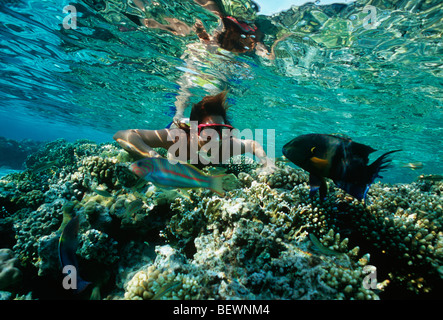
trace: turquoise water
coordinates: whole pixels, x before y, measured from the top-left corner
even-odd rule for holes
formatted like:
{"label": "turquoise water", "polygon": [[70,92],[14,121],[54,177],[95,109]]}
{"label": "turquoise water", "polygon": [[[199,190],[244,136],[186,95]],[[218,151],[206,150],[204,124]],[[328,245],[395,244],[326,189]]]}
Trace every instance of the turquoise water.
{"label": "turquoise water", "polygon": [[[265,43],[271,46],[282,30],[294,34],[275,46],[276,59],[271,61],[256,56],[228,54],[222,57],[202,54],[192,57],[189,50],[199,40],[193,32],[183,37],[163,30],[142,28],[131,24],[122,13],[129,10],[124,2],[115,1],[112,10],[97,10],[84,2],[7,0],[2,2],[0,16],[0,136],[15,139],[51,140],[64,138],[70,141],[86,138],[99,142],[112,141],[112,136],[117,130],[133,128],[156,129],[166,127],[175,112],[174,104],[185,88],[182,82],[194,75],[205,80],[190,88],[189,104],[199,102],[202,97],[212,92],[207,86],[229,90],[230,117],[238,129],[275,129],[275,154],[279,157],[283,145],[297,135],[309,133],[343,133],[378,150],[373,160],[384,151],[404,149],[395,155],[392,168],[383,175],[386,182],[411,182],[420,174],[442,174],[443,149],[442,145],[443,51],[441,42],[443,10],[441,1],[359,1],[346,5],[318,6],[310,3],[270,17],[260,16],[266,34]],[[152,5],[152,16],[161,22],[166,17],[175,17],[192,27],[197,16],[210,31],[217,27],[217,18],[189,0],[185,1],[161,1],[159,5]],[[77,15],[77,29],[65,29],[62,24],[67,14],[62,9],[69,4],[76,5]],[[362,11],[368,3],[376,8],[377,22],[373,29],[365,28],[367,14]],[[423,162],[423,168],[415,171],[401,166],[411,162]]]}

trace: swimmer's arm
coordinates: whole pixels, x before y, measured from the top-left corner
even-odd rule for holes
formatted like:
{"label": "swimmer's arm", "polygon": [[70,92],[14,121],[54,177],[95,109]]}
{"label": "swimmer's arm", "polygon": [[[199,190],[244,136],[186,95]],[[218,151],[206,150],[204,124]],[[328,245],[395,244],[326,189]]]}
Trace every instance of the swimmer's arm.
{"label": "swimmer's arm", "polygon": [[217,4],[212,0],[194,0],[195,2],[207,10],[221,17],[222,17],[222,12]]}
{"label": "swimmer's arm", "polygon": [[277,44],[292,35],[292,33],[287,33],[275,41],[272,46],[269,52],[265,45],[261,42],[258,43],[256,47],[256,53],[257,55],[270,60],[274,60],[275,58],[275,48]]}
{"label": "swimmer's arm", "polygon": [[199,38],[203,43],[209,43],[211,40],[211,38],[207,32],[201,21],[202,20],[196,19],[196,21],[193,27],[193,29]]}
{"label": "swimmer's arm", "polygon": [[[240,140],[236,138],[232,138],[234,139],[231,139],[231,152],[232,156],[235,156],[235,150],[240,150],[240,154],[250,153],[258,158],[259,158],[259,163],[266,166],[271,165],[273,164],[272,160],[268,158],[263,148],[259,143],[254,140]],[[237,145],[240,144],[240,146]]]}
{"label": "swimmer's arm", "polygon": [[275,58],[272,51],[263,43],[264,35],[260,30],[257,30],[256,33],[256,38],[257,42],[255,48],[255,54],[263,58],[271,59],[271,60]]}
{"label": "swimmer's arm", "polygon": [[275,59],[275,55],[273,51],[274,50],[269,51],[267,47],[262,42],[258,42],[256,45],[255,50],[255,54],[258,56],[272,60]]}
{"label": "swimmer's arm", "polygon": [[249,152],[256,156],[260,159],[259,164],[263,166],[258,170],[263,174],[269,174],[275,171],[276,169],[275,163],[267,156],[263,148],[259,143],[254,140],[241,140],[242,144],[244,145],[244,149],[242,149],[242,153],[246,153]]}
{"label": "swimmer's arm", "polygon": [[131,129],[129,130],[122,130],[117,132],[113,137],[121,147],[130,153],[136,155],[143,157],[162,157],[152,148],[162,147],[168,149],[173,143],[173,141],[168,141],[169,130],[165,129],[159,130],[149,130]]}
{"label": "swimmer's arm", "polygon": [[263,148],[259,143],[254,140],[241,140],[242,144],[242,154],[247,153],[249,152],[260,159],[260,164],[265,164],[266,162],[267,156]]}

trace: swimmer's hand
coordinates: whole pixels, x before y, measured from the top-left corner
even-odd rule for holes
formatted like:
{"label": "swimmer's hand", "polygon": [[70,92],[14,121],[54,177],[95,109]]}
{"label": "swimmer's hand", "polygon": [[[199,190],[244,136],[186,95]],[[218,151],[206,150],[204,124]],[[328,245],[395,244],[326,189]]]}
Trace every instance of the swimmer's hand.
{"label": "swimmer's hand", "polygon": [[148,158],[162,158],[162,156],[155,151],[153,150],[152,150],[148,152],[143,152],[142,155],[143,157]]}
{"label": "swimmer's hand", "polygon": [[199,38],[203,43],[207,43],[210,41],[210,37],[205,28],[203,25],[202,21],[198,19],[196,19],[196,21],[193,27],[194,32],[196,33]]}
{"label": "swimmer's hand", "polygon": [[267,159],[263,162],[261,167],[255,170],[260,175],[268,175],[273,173],[277,170],[277,166],[275,164],[271,159],[267,158],[265,158]]}

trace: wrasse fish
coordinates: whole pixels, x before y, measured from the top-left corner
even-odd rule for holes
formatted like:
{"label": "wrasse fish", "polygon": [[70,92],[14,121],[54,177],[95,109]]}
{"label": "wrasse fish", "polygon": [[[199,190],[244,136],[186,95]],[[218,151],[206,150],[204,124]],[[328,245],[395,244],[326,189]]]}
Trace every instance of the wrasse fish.
{"label": "wrasse fish", "polygon": [[129,218],[130,217],[136,213],[137,211],[141,209],[143,205],[143,201],[139,199],[137,199],[128,204],[126,211],[126,214]]}
{"label": "wrasse fish", "polygon": [[30,169],[32,173],[37,175],[38,174],[54,167],[58,167],[60,166],[59,161],[49,161],[47,162],[39,163],[35,165],[31,168]]}
{"label": "wrasse fish", "polygon": [[93,191],[97,194],[104,197],[113,197],[111,193],[106,190],[102,189],[94,188],[91,190]]}
{"label": "wrasse fish", "polygon": [[382,177],[377,174],[388,166],[391,160],[386,159],[387,155],[401,150],[390,151],[383,154],[370,165],[368,165],[368,155],[376,150],[366,145],[354,142],[349,138],[335,135],[321,134],[307,134],[296,137],[283,147],[283,154],[295,164],[310,173],[309,181],[311,189],[311,197],[319,190],[321,200],[325,199],[327,192],[327,186],[325,178],[331,178],[337,186],[359,200],[365,199],[370,186],[377,177]]}
{"label": "wrasse fish", "polygon": [[420,180],[437,181],[442,181],[443,179],[443,175],[435,174],[430,174],[428,175],[421,175],[417,178]]}
{"label": "wrasse fish", "polygon": [[409,168],[413,170],[422,169],[424,165],[423,164],[422,162],[413,162],[409,163],[406,163],[401,166],[404,168]]}
{"label": "wrasse fish", "polygon": [[152,298],[152,300],[158,300],[163,296],[177,287],[183,283],[180,281],[176,281],[163,286]]}
{"label": "wrasse fish", "polygon": [[68,222],[64,228],[59,240],[59,259],[63,270],[67,266],[73,266],[76,271],[76,281],[77,287],[73,288],[75,293],[80,293],[91,283],[84,280],[79,276],[77,259],[76,256],[76,252],[78,243],[77,239],[79,227],[79,219],[77,215]]}
{"label": "wrasse fish", "polygon": [[317,250],[326,255],[339,256],[345,255],[344,254],[330,249],[324,246],[313,233],[309,233],[309,237],[311,241],[315,246],[317,249]]}
{"label": "wrasse fish", "polygon": [[188,163],[181,163],[171,164],[168,159],[162,158],[146,158],[137,161],[131,164],[130,170],[138,176],[146,180],[151,182],[160,187],[167,188],[207,188],[221,196],[225,195],[222,186],[222,178],[224,175],[211,176],[207,175]]}

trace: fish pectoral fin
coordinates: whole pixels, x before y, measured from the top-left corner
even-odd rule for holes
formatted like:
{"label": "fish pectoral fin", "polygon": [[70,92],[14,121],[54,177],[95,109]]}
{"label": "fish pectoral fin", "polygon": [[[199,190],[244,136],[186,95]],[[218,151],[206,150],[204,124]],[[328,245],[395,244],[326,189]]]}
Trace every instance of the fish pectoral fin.
{"label": "fish pectoral fin", "polygon": [[310,197],[312,197],[318,192],[316,191],[320,191],[320,200],[322,200],[326,197],[327,191],[328,190],[326,181],[323,177],[319,177],[315,175],[311,174],[310,174],[309,178],[310,190]]}
{"label": "fish pectoral fin", "polygon": [[223,177],[227,176],[225,175],[218,175],[216,176],[211,176],[210,189],[214,192],[223,197],[225,194],[225,192],[223,188]]}
{"label": "fish pectoral fin", "polygon": [[77,287],[74,292],[77,294],[79,294],[85,290],[91,283],[92,282],[86,281],[83,279],[78,275],[77,278]]}
{"label": "fish pectoral fin", "polygon": [[329,161],[327,159],[323,159],[316,157],[311,157],[310,160],[315,167],[321,170],[325,170],[328,166],[329,165]]}
{"label": "fish pectoral fin", "polygon": [[318,165],[323,166],[327,165],[328,164],[328,160],[327,159],[323,159],[316,157],[312,157],[310,158],[311,162],[312,162]]}

